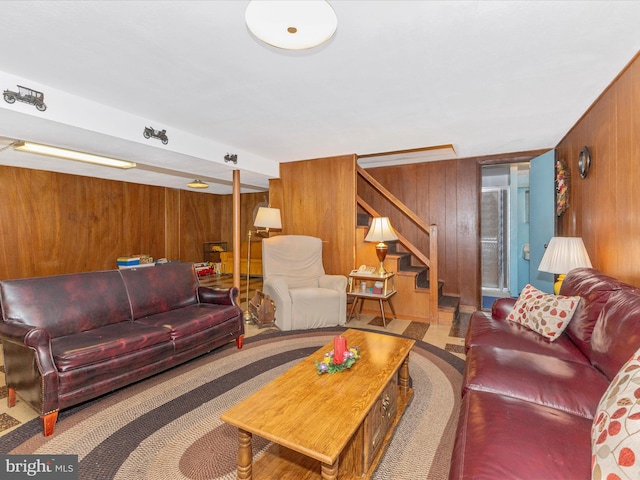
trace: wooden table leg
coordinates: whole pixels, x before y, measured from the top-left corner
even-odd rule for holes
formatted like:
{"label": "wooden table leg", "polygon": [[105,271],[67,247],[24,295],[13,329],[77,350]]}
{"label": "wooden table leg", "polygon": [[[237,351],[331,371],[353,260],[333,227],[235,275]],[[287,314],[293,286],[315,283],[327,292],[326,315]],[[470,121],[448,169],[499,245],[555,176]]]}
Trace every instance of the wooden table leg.
{"label": "wooden table leg", "polygon": [[399,373],[399,387],[402,392],[406,394],[409,390],[409,384],[410,386],[409,377],[409,355],[407,355],[404,360],[400,368]]}
{"label": "wooden table leg", "polygon": [[331,465],[326,464],[321,462],[321,478],[324,480],[337,480],[338,476],[338,467],[339,461],[338,459]]}
{"label": "wooden table leg", "polygon": [[388,298],[388,303],[392,312],[394,320],[395,319],[397,318],[397,316],[393,306],[391,297]]}
{"label": "wooden table leg", "polygon": [[352,316],[359,300],[358,297],[354,297],[353,300],[350,311],[349,310],[349,315],[347,319],[347,323],[348,323]]}
{"label": "wooden table leg", "polygon": [[380,309],[384,328],[386,328],[386,321],[384,309],[383,300],[381,297],[379,300]]}
{"label": "wooden table leg", "polygon": [[252,480],[252,433],[239,429],[238,428],[239,444],[238,455],[237,480]]}

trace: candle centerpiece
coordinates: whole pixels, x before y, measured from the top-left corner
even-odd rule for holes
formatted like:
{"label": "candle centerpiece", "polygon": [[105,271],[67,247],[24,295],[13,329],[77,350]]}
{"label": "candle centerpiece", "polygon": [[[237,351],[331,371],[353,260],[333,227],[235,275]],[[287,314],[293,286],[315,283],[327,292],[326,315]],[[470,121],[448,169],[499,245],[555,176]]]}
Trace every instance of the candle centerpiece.
{"label": "candle centerpiece", "polygon": [[344,360],[344,354],[347,350],[347,342],[345,336],[339,335],[334,338],[334,363],[342,363]]}
{"label": "candle centerpiece", "polygon": [[345,337],[339,335],[334,338],[334,350],[325,354],[321,361],[316,361],[315,363],[318,374],[341,372],[352,367],[351,366],[360,358],[360,352],[359,347],[355,346],[348,348]]}

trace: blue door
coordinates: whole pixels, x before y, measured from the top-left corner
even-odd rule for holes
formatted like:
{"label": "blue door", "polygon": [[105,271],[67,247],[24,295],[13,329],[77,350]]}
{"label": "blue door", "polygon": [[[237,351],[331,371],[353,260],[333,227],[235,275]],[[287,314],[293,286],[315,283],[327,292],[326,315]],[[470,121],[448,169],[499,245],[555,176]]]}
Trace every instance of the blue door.
{"label": "blue door", "polygon": [[553,293],[554,276],[550,273],[538,271],[538,267],[550,240],[555,234],[555,171],[554,166],[555,152],[551,150],[531,160],[529,176],[530,188],[530,213],[530,229],[529,233],[530,245],[530,258],[529,271],[530,283],[536,288],[548,293]]}

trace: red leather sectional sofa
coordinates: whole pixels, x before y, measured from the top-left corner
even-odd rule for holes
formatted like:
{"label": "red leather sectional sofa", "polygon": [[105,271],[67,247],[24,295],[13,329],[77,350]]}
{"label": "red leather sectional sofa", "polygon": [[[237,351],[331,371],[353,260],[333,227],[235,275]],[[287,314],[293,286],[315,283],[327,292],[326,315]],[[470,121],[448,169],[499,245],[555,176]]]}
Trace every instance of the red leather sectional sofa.
{"label": "red leather sectional sofa", "polygon": [[467,355],[462,391],[463,398],[449,480],[469,479],[482,480],[508,479],[535,480],[587,480],[591,478],[591,428],[598,403],[617,372],[640,347],[640,290],[592,269],[575,269],[569,273],[562,284],[560,295],[580,296],[581,300],[566,330],[553,342],[521,325],[505,320],[516,299],[501,299],[495,302],[491,313],[475,312],[472,316],[466,339]]}
{"label": "red leather sectional sofa", "polygon": [[15,405],[16,393],[41,414],[44,436],[52,435],[59,410],[84,402],[157,373],[206,353],[235,339],[240,349],[244,336],[244,324],[241,311],[236,303],[237,289],[216,290],[199,286],[193,263],[170,263],[151,267],[84,273],[25,279],[0,281],[0,298],[2,313],[0,328],[9,406]]}

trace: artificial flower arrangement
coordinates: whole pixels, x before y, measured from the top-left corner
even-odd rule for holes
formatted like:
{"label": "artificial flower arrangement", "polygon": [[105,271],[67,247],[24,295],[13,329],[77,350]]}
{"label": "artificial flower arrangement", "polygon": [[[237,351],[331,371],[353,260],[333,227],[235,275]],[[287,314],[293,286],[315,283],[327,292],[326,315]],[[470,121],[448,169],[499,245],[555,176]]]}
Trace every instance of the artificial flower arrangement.
{"label": "artificial flower arrangement", "polygon": [[569,205],[569,194],[570,176],[569,171],[562,160],[557,160],[555,164],[556,174],[556,215],[561,216],[567,209]]}
{"label": "artificial flower arrangement", "polygon": [[330,373],[341,372],[352,367],[351,366],[360,358],[360,352],[359,347],[355,346],[349,348],[344,353],[344,360],[340,363],[334,363],[334,351],[327,352],[321,361],[316,361],[315,363],[318,375],[325,373]]}

